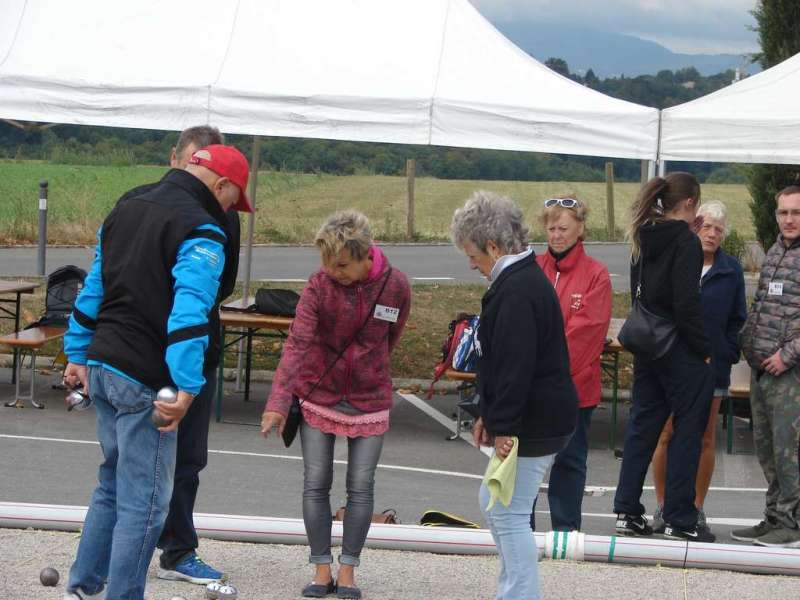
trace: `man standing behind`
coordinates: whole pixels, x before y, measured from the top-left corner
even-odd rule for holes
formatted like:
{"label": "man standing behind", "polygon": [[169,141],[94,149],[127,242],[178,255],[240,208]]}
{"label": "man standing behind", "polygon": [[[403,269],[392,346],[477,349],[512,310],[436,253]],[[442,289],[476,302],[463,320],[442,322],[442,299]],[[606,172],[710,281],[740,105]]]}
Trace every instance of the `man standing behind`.
{"label": "man standing behind", "polygon": [[[249,171],[245,157],[232,146],[211,145],[195,153],[185,170],[171,169],[157,185],[121,199],[100,227],[94,263],[75,306],[65,338],[65,349],[69,361],[63,377],[68,386],[84,385],[96,407],[98,437],[104,457],[84,525],[77,556],[70,573],[65,600],[104,598],[108,600],[142,600],[147,570],[165,520],[173,486],[178,426],[204,385],[203,360],[209,344],[209,316],[216,305],[225,261],[227,209],[253,210],[244,192]],[[172,404],[155,401],[156,390],[169,385],[178,388],[177,400]],[[157,429],[150,420],[155,410],[170,424]]]}
{"label": "man standing behind", "polygon": [[766,498],[765,519],[755,526],[732,531],[731,538],[769,547],[800,547],[800,472],[798,462],[798,443],[800,439],[800,385],[797,365],[800,358],[800,186],[793,185],[776,194],[776,217],[780,232],[776,243],[769,249],[762,267],[756,297],[740,337],[745,358],[752,368],[751,389],[751,405],[756,453],[768,484]]}
{"label": "man standing behind", "polygon": [[[195,552],[198,546],[198,537],[194,527],[193,514],[199,483],[199,472],[207,465],[209,424],[212,406],[217,386],[217,369],[221,354],[219,317],[216,305],[209,314],[209,344],[205,354],[203,373],[206,382],[178,427],[177,452],[174,486],[168,514],[163,531],[157,545],[162,550],[157,577],[170,580],[182,580],[198,584],[205,584],[223,578],[223,573],[204,563]],[[223,137],[217,128],[206,126],[195,126],[182,131],[172,152],[170,163],[173,168],[185,169],[194,152],[210,145],[224,143]],[[228,225],[224,267],[217,302],[221,302],[233,293],[236,282],[240,245],[240,224],[237,210],[228,210],[226,214]]]}

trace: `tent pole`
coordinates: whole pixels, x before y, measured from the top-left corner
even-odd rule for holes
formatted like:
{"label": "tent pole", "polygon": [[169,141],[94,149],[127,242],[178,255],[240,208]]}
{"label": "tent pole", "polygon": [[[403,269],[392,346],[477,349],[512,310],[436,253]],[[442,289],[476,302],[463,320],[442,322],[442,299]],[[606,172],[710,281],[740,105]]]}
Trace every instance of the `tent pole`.
{"label": "tent pole", "polygon": [[666,167],[667,161],[662,160],[658,162],[658,176],[663,178],[665,176],[666,172]]}
{"label": "tent pole", "polygon": [[[247,237],[247,243],[245,251],[245,266],[243,290],[243,299],[246,304],[250,292],[252,257],[256,203],[257,180],[260,158],[260,136],[253,136],[252,152],[248,195],[253,205],[254,212],[249,215]],[[244,343],[244,339],[240,339],[238,347],[236,377],[236,391],[241,391],[242,366],[242,360]]]}

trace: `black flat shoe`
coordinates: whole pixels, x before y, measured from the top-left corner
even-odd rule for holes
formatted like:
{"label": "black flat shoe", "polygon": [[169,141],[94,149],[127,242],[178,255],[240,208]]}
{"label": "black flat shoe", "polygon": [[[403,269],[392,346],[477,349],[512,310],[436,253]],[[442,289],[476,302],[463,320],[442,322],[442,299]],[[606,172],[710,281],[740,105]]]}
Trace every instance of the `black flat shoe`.
{"label": "black flat shoe", "polygon": [[359,600],[362,598],[362,594],[361,590],[357,587],[337,586],[337,598],[342,599],[355,600]]}
{"label": "black flat shoe", "polygon": [[304,587],[302,591],[302,596],[309,598],[323,598],[330,594],[337,592],[337,587],[333,579],[326,584],[318,584],[313,582]]}

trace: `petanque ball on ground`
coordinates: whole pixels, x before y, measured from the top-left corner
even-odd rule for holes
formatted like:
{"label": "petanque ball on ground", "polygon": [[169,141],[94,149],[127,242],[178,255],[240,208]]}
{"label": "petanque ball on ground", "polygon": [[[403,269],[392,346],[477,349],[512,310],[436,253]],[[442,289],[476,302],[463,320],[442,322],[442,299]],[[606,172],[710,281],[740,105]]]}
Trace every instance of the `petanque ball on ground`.
{"label": "petanque ball on ground", "polygon": [[188,600],[183,596],[174,596],[170,599],[173,600]]}
{"label": "petanque ball on ground", "polygon": [[222,600],[228,599],[233,600],[238,598],[238,590],[233,585],[227,584],[229,585],[222,585],[219,590],[219,599]]}
{"label": "petanque ball on ground", "polygon": [[206,587],[205,597],[209,600],[219,600],[219,591],[223,584],[217,581],[211,581]]}
{"label": "petanque ball on ground", "polygon": [[59,574],[57,570],[51,567],[47,567],[42,569],[40,573],[40,581],[43,586],[51,587],[56,586],[59,580]]}

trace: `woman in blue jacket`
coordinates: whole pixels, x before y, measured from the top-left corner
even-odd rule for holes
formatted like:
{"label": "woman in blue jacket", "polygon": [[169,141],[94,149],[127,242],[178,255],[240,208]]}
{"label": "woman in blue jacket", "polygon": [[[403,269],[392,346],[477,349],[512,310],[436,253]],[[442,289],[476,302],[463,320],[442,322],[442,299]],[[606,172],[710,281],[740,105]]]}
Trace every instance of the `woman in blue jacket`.
{"label": "woman in blue jacket", "polygon": [[[747,316],[743,270],[737,259],[727,254],[720,246],[729,230],[725,205],[717,200],[702,205],[698,210],[698,216],[704,219],[698,231],[704,254],[704,261],[701,279],[701,308],[703,321],[712,346],[712,363],[714,371],[714,395],[708,420],[703,436],[701,453],[696,480],[696,491],[695,504],[698,510],[698,527],[708,528],[703,506],[710,484],[715,464],[715,439],[717,415],[723,398],[727,396],[732,365],[739,361],[740,350],[737,338]],[[671,416],[663,430],[652,460],[653,476],[658,506],[654,516],[653,528],[656,533],[664,531],[662,512],[664,501],[667,460],[667,448],[673,433]]]}

